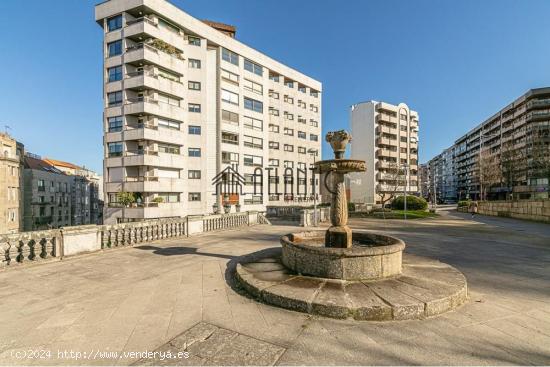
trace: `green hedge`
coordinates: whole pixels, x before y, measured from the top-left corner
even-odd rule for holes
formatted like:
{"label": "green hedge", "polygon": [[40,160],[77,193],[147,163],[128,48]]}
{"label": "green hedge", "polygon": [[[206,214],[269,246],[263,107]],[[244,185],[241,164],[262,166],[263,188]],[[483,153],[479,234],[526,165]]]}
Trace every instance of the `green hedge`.
{"label": "green hedge", "polygon": [[458,201],[458,207],[468,207],[470,205],[471,201],[469,200],[460,200],[462,201]]}
{"label": "green hedge", "polygon": [[[407,210],[425,210],[428,205],[425,199],[415,196],[411,195],[407,195]],[[399,210],[404,210],[404,196],[399,196],[392,201],[392,208]]]}

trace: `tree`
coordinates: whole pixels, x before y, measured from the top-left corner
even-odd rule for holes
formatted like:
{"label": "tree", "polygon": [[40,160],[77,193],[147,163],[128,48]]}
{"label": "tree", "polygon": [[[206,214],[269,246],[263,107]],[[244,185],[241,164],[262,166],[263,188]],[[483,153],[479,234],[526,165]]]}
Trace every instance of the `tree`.
{"label": "tree", "polygon": [[533,178],[542,178],[547,180],[546,184],[550,185],[550,126],[543,126],[536,129],[532,132],[530,144],[530,152],[531,162],[530,166],[531,170],[530,175]]}
{"label": "tree", "polygon": [[401,192],[401,188],[406,184],[406,173],[404,169],[400,167],[397,163],[391,162],[393,163],[389,163],[389,167],[385,169],[383,182],[386,187],[380,194],[380,200],[382,204],[382,208],[385,208],[386,204],[391,201]]}
{"label": "tree", "polygon": [[491,152],[488,148],[487,150],[482,151],[479,164],[480,174],[480,182],[482,189],[480,193],[481,200],[486,199],[487,193],[491,187],[495,186],[501,183],[503,178],[501,164],[499,155]]}
{"label": "tree", "polygon": [[124,207],[126,207],[136,202],[136,198],[134,194],[135,193],[127,192],[118,192],[117,195],[117,202],[123,206]]}
{"label": "tree", "polygon": [[514,188],[522,178],[526,176],[528,157],[525,145],[517,144],[512,139],[503,143],[502,145],[500,158],[502,170],[502,180],[511,198],[514,199]]}

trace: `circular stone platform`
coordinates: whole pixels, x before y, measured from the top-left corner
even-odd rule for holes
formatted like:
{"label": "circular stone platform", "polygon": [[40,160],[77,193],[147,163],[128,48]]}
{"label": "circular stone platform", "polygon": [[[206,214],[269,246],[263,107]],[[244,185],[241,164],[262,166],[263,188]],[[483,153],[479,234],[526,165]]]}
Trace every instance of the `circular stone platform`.
{"label": "circular stone platform", "polygon": [[467,284],[464,275],[452,266],[430,259],[404,254],[401,276],[375,281],[351,281],[312,277],[297,274],[292,272],[282,264],[280,247],[256,252],[245,257],[236,265],[236,280],[249,294],[266,303],[288,309],[335,318],[352,318],[358,320],[396,320],[419,319],[440,314],[458,307],[467,300]]}
{"label": "circular stone platform", "polygon": [[405,248],[405,244],[401,239],[379,234],[353,232],[352,237],[353,246],[349,248],[337,248],[325,247],[325,231],[308,231],[285,235],[281,238],[282,252],[282,264],[296,273],[317,277],[345,280],[376,280],[398,276],[402,271],[402,252]]}

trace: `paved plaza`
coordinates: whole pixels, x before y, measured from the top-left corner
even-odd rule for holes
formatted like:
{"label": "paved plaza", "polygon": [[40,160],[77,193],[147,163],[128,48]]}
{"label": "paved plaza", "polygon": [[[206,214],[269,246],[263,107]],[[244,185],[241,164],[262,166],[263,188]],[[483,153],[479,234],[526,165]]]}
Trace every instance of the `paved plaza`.
{"label": "paved plaza", "polygon": [[[285,310],[258,303],[233,288],[232,271],[239,256],[279,245],[279,237],[286,232],[296,231],[296,227],[264,225],[148,244],[66,259],[61,261],[0,271],[0,365],[33,364],[101,365],[154,364],[185,365],[280,364],[407,365],[411,364],[440,365],[550,364],[550,225],[479,216],[472,221],[467,214],[446,212],[439,218],[413,221],[350,219],[353,230],[378,231],[401,238],[407,243],[406,252],[439,260],[455,267],[467,276],[470,300],[457,310],[437,317],[419,321],[363,322],[322,318]],[[154,351],[158,354],[148,356],[144,353]]]}

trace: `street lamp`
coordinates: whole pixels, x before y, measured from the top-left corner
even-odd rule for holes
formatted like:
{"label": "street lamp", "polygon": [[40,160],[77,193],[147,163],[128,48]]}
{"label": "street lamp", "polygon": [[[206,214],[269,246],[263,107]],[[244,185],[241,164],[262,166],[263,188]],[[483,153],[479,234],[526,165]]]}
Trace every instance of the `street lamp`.
{"label": "street lamp", "polygon": [[404,195],[404,220],[407,220],[407,196],[408,176],[408,167],[409,167],[408,163],[404,163],[402,166],[405,173]]}
{"label": "street lamp", "polygon": [[482,169],[482,148],[484,140],[484,138],[489,138],[498,137],[501,135],[499,134],[486,134],[480,133],[479,156],[478,160],[479,166],[479,188],[480,186],[479,199],[483,201],[483,188]]}
{"label": "street lamp", "polygon": [[[313,187],[314,207],[314,218],[313,223],[314,221],[314,225],[316,228],[318,224],[317,217],[317,201],[316,184],[316,180],[315,171],[311,171],[313,172]],[[316,157],[318,153],[318,149],[310,148],[307,152],[313,156],[313,161],[314,167],[316,162]]]}

